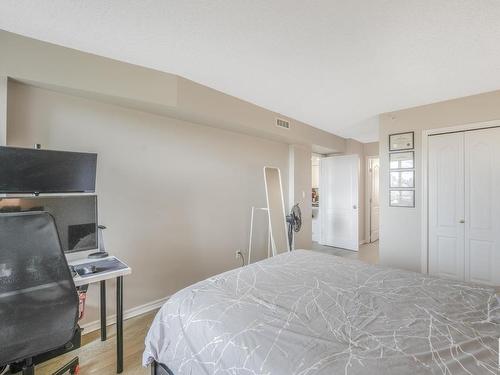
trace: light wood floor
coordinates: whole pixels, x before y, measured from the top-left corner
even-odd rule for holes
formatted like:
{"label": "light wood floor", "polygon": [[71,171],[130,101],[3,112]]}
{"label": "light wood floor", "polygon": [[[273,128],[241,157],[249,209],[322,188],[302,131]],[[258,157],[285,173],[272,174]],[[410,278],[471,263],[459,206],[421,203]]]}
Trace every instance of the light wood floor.
{"label": "light wood floor", "polygon": [[[83,335],[81,348],[44,363],[36,367],[36,375],[47,375],[52,373],[59,367],[75,356],[79,356],[80,362],[80,375],[94,374],[103,375],[109,375],[116,374],[116,335],[115,326],[108,327],[108,339],[104,342],[100,342],[100,332],[96,331]],[[142,367],[141,363],[144,346],[144,339],[148,331],[157,310],[134,318],[129,319],[124,322],[124,375],[141,375],[150,374],[150,370]]]}
{"label": "light wood floor", "polygon": [[[116,373],[116,349],[115,327],[113,326],[108,328],[108,339],[105,343],[100,341],[100,332],[98,331],[83,335],[81,348],[40,365],[36,368],[37,374],[46,375],[50,374],[70,359],[78,355],[80,359],[81,375],[91,374],[106,375],[111,375]],[[129,319],[124,322],[124,375],[141,375],[150,374],[149,369],[146,369],[141,366],[142,354],[144,347],[144,339],[148,331],[157,310],[134,318]],[[359,252],[355,252],[347,250],[317,244],[313,244],[313,250],[333,255],[359,259],[374,264],[378,263],[378,242],[373,243],[360,246]]]}

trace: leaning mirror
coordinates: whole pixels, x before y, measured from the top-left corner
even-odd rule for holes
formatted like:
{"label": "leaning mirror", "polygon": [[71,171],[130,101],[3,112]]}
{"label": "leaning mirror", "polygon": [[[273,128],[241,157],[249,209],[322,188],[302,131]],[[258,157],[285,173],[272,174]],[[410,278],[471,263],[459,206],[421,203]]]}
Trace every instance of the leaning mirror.
{"label": "leaning mirror", "polygon": [[272,254],[274,255],[289,251],[288,237],[286,223],[285,211],[282,187],[280,171],[279,168],[271,167],[265,167],[264,170],[267,204],[269,219],[269,227],[271,234],[271,244]]}

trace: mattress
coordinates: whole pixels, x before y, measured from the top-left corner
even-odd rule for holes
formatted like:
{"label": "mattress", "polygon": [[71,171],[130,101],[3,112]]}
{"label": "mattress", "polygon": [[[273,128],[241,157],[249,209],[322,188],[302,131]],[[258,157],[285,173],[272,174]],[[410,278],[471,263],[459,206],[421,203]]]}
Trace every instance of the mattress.
{"label": "mattress", "polygon": [[212,277],[182,290],[171,297],[157,314],[146,338],[142,364],[146,366],[154,360],[168,366],[175,375],[192,374],[270,374],[274,375],[341,374],[399,375],[404,374],[498,374],[498,344],[500,333],[500,307],[495,291],[491,288],[431,277],[422,274],[367,264],[359,261],[305,250],[296,250]]}

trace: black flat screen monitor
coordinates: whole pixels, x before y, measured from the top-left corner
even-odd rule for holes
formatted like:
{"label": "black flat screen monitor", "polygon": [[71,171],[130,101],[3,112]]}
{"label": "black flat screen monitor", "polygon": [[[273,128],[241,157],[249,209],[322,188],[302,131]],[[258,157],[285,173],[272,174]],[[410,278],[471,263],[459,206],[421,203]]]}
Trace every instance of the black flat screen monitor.
{"label": "black flat screen monitor", "polygon": [[54,217],[63,250],[66,252],[72,252],[98,249],[97,220],[97,195],[69,195],[67,196],[16,197],[0,198],[0,213],[15,212],[38,211],[45,211],[49,213]]}
{"label": "black flat screen monitor", "polygon": [[86,153],[32,149],[0,146],[0,193],[59,193],[82,192],[95,192],[97,153]]}

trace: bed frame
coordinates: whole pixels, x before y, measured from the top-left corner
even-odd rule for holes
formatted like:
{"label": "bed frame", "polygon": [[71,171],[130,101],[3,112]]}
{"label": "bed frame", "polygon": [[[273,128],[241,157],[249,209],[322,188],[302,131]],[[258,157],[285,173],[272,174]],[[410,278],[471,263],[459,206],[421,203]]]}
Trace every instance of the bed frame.
{"label": "bed frame", "polygon": [[150,366],[151,366],[151,375],[174,375],[173,373],[166,365],[153,361]]}

